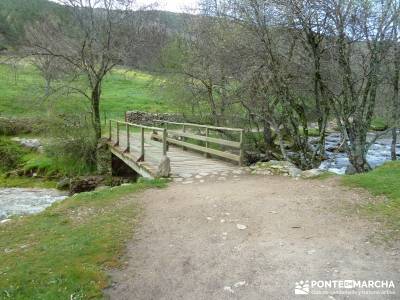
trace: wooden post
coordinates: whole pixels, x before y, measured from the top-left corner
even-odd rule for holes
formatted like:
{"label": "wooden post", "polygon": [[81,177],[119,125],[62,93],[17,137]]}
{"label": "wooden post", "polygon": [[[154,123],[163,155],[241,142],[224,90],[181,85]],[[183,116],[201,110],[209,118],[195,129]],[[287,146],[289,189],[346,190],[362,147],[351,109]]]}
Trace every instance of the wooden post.
{"label": "wooden post", "polygon": [[145,137],[144,133],[144,129],[142,126],[141,131],[141,157],[144,162],[145,154],[145,150],[144,141]]}
{"label": "wooden post", "polygon": [[240,152],[239,156],[240,154],[239,166],[243,166],[244,158],[244,151],[243,147],[244,149],[243,143],[244,145],[243,136],[243,130],[244,132],[243,128],[240,132]]}
{"label": "wooden post", "polygon": [[109,141],[113,140],[112,139],[112,122],[113,121],[109,120]]}
{"label": "wooden post", "polygon": [[129,153],[130,151],[130,127],[128,123],[126,123],[126,127],[127,141],[127,146],[125,152]]}
{"label": "wooden post", "polygon": [[117,120],[116,124],[117,128],[116,126],[117,132],[117,137],[116,141],[115,146],[119,146],[119,123]]}
{"label": "wooden post", "polygon": [[[206,127],[206,136],[208,139],[209,135],[209,129],[210,128]],[[207,149],[209,148],[209,144],[207,140],[205,144],[205,145]],[[208,158],[210,157],[210,154],[206,153],[205,152],[205,157]]]}
{"label": "wooden post", "polygon": [[163,155],[166,156],[167,154],[167,146],[168,148],[167,141],[167,129],[164,128],[163,133]]}
{"label": "wooden post", "polygon": [[[186,130],[185,123],[184,125],[183,123],[182,130],[185,134]],[[182,141],[185,142],[186,140],[186,138],[184,137],[182,137]],[[183,150],[187,150],[186,147],[183,146],[182,148]]]}

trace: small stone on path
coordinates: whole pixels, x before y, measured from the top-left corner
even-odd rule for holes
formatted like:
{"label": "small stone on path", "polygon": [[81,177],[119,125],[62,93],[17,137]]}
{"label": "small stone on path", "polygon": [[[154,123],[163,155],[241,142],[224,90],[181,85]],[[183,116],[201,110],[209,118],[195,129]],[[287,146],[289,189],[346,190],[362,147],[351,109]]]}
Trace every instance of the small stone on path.
{"label": "small stone on path", "polygon": [[236,288],[238,288],[238,287],[246,285],[246,281],[240,281],[234,284],[235,289]]}
{"label": "small stone on path", "polygon": [[234,292],[234,290],[229,286],[225,286],[224,288],[224,292],[225,291],[229,292],[233,294]]}
{"label": "small stone on path", "polygon": [[242,224],[238,224],[236,225],[239,230],[243,230],[247,228],[248,227]]}

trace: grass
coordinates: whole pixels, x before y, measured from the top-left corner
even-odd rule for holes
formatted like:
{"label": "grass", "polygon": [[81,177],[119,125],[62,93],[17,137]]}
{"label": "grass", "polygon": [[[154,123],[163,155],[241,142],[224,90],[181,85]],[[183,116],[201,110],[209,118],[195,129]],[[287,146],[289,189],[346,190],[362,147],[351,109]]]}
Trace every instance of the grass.
{"label": "grass", "polygon": [[387,129],[388,127],[387,121],[384,119],[380,117],[374,117],[371,123],[370,129],[376,131],[383,131]]}
{"label": "grass", "polygon": [[[12,140],[8,137],[0,137],[0,187],[22,187],[27,188],[31,187],[40,188],[56,188],[56,178],[67,176],[73,176],[89,174],[93,171],[87,168],[89,167],[80,161],[65,157],[49,156],[45,153],[36,152],[27,149]],[[38,177],[32,177],[12,175],[6,176],[8,172],[14,173],[13,170],[22,170],[17,173],[31,174],[36,173]]]}
{"label": "grass", "polygon": [[109,283],[105,269],[120,266],[119,258],[123,252],[126,240],[130,238],[139,215],[140,209],[135,202],[131,200],[132,194],[148,188],[160,188],[165,186],[165,181],[156,180],[141,182],[97,192],[85,193],[67,199],[52,206],[42,213],[22,218],[15,218],[11,221],[0,226],[0,251],[2,255],[0,262],[0,299],[38,299],[42,300],[65,299],[102,299],[102,291]]}
{"label": "grass", "polygon": [[5,177],[4,174],[0,174],[0,187],[9,188],[13,187],[28,188],[56,188],[57,184],[57,182],[52,180],[39,178],[27,177],[14,177],[16,176],[9,177]]}
{"label": "grass", "polygon": [[342,180],[346,185],[354,187],[361,187],[366,189],[375,195],[382,195],[387,197],[386,201],[376,203],[372,202],[364,206],[363,209],[369,216],[376,218],[388,225],[394,232],[400,233],[400,187],[399,183],[400,175],[400,161],[396,161],[392,162],[388,162],[372,171],[367,173],[349,176],[344,176]]}
{"label": "grass", "polygon": [[[89,104],[87,99],[77,94],[70,94],[60,93],[53,95],[48,98],[44,98],[44,82],[38,71],[31,65],[27,63],[19,63],[14,66],[10,64],[0,64],[0,89],[2,92],[0,96],[0,115],[16,117],[45,117],[77,111],[85,112],[89,112]],[[101,107],[101,112],[103,116],[112,117],[123,117],[125,111],[130,110],[139,110],[155,112],[175,111],[169,100],[168,91],[162,89],[166,80],[162,77],[143,72],[119,68],[112,71],[105,79],[103,85],[103,89]],[[59,82],[58,85],[63,84]]]}

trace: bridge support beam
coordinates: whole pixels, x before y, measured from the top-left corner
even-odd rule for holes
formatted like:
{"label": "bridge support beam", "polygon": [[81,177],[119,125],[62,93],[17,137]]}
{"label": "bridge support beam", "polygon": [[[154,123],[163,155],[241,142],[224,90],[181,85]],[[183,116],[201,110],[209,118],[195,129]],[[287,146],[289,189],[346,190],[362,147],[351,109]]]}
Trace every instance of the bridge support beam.
{"label": "bridge support beam", "polygon": [[114,176],[123,177],[127,177],[132,178],[136,180],[140,175],[126,164],[120,158],[113,154],[111,154],[111,167],[112,175]]}

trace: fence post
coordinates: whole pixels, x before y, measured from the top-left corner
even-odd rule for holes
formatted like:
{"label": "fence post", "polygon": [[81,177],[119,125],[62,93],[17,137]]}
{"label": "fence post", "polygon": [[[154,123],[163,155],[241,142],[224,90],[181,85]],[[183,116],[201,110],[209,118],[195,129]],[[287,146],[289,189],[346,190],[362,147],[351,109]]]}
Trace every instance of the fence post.
{"label": "fence post", "polygon": [[244,132],[243,128],[240,132],[240,152],[239,156],[240,154],[239,166],[243,166],[244,158],[244,150],[243,143],[244,145],[243,136],[243,130]]}
{"label": "fence post", "polygon": [[116,141],[115,146],[119,146],[119,121],[117,121],[116,124],[117,133],[117,137]]}
{"label": "fence post", "polygon": [[[186,131],[185,123],[184,125],[183,123],[182,130],[184,134]],[[185,142],[186,140],[186,138],[184,137],[182,137],[182,141]],[[183,146],[182,148],[183,150],[187,150],[186,147]]]}
{"label": "fence post", "polygon": [[[209,136],[209,129],[210,128],[206,127],[206,138],[210,137]],[[207,149],[209,148],[209,144],[207,140],[206,141],[205,145]],[[210,157],[210,154],[209,153],[205,153],[205,157],[208,158]]]}
{"label": "fence post", "polygon": [[144,133],[144,129],[145,128],[141,127],[141,158],[144,162],[145,154],[144,140],[145,136]]}
{"label": "fence post", "polygon": [[109,120],[109,141],[113,140],[112,139],[112,122],[113,121]]}
{"label": "fence post", "polygon": [[125,152],[128,152],[129,154],[130,150],[130,127],[128,123],[126,123],[126,127],[127,141],[127,146]]}
{"label": "fence post", "polygon": [[167,129],[164,128],[163,131],[163,155],[166,156],[167,154],[167,146],[168,148],[167,141]]}

